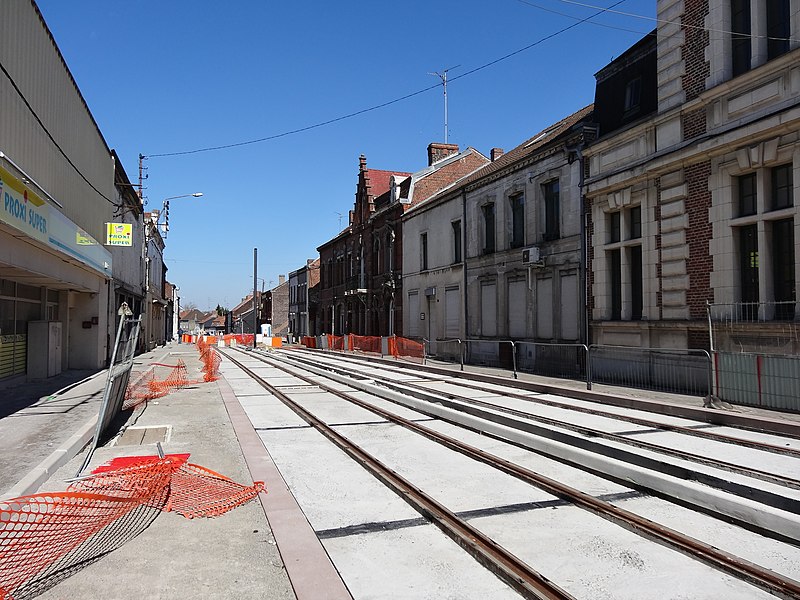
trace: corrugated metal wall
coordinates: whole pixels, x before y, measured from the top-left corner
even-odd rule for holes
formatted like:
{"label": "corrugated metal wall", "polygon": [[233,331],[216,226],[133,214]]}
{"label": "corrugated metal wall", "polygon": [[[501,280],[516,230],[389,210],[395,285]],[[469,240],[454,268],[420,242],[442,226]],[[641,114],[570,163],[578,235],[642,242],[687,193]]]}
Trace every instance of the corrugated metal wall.
{"label": "corrugated metal wall", "polygon": [[103,222],[111,220],[113,206],[92,189],[68,163],[45,132],[14,87],[14,83],[58,144],[75,165],[98,190],[108,198],[114,199],[113,165],[108,148],[80,94],[33,0],[1,0],[0,5],[0,60],[14,82],[0,72],[0,150],[24,170],[63,205],[62,212],[96,239],[103,242]]}

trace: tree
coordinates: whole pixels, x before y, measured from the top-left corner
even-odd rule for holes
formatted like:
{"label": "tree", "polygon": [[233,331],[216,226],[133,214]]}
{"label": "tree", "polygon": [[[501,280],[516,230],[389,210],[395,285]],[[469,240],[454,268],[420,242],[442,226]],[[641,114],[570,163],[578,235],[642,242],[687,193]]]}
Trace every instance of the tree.
{"label": "tree", "polygon": [[184,310],[196,310],[197,308],[197,304],[192,301],[186,301],[181,303],[181,308]]}

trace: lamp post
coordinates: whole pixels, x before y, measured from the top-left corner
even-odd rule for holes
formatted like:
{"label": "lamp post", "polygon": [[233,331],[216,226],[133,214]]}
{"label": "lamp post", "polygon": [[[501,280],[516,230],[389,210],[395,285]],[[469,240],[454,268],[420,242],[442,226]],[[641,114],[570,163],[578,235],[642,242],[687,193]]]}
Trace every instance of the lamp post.
{"label": "lamp post", "polygon": [[180,324],[181,320],[180,313],[180,297],[178,293],[181,289],[175,285],[174,290],[176,304],[177,322],[176,333],[177,331],[177,343],[181,345],[181,331]]}
{"label": "lamp post", "polygon": [[164,199],[162,205],[162,211],[159,213],[155,223],[156,228],[158,226],[161,216],[165,214],[165,222],[162,224],[163,228],[163,237],[166,238],[169,228],[169,202],[170,200],[188,197],[203,197],[203,192],[196,192],[191,194],[187,194],[170,197]]}
{"label": "lamp post", "polygon": [[[144,250],[143,254],[145,283],[144,284],[147,308],[146,313],[147,318],[145,330],[146,336],[150,337],[154,333],[153,322],[153,303],[155,302],[151,288],[151,267],[152,261],[150,257],[149,245],[154,231],[158,230],[162,215],[166,214],[166,223],[163,224],[163,232],[162,241],[165,237],[168,230],[168,219],[169,201],[174,199],[188,197],[200,197],[204,194],[200,192],[194,193],[168,197],[163,200],[162,211],[157,213],[154,219],[151,212],[151,217],[144,222]],[[149,342],[147,342],[147,350],[152,349]],[[164,333],[166,338],[166,323],[164,323]],[[163,287],[159,295],[163,297]],[[157,340],[153,336],[152,340],[154,344]],[[163,241],[161,251],[163,252]]]}

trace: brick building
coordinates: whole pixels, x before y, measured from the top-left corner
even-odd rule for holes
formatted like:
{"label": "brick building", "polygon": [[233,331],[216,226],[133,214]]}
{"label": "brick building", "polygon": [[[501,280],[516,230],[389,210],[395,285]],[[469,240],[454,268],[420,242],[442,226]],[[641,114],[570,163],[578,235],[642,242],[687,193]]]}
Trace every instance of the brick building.
{"label": "brick building", "polygon": [[647,347],[710,348],[707,303],[728,306],[728,317],[740,318],[742,305],[751,305],[749,340],[770,337],[776,321],[796,319],[798,249],[800,157],[800,88],[798,84],[800,5],[798,0],[751,2],[743,0],[658,0],[658,29],[598,73],[595,107],[600,137],[585,153],[589,171],[585,189],[588,217],[591,337],[594,343]]}
{"label": "brick building", "polygon": [[428,166],[414,173],[368,169],[364,155],[359,158],[359,175],[354,207],[350,214],[348,227],[335,238],[320,246],[320,283],[318,317],[322,332],[353,333],[364,335],[390,335],[403,333],[402,317],[403,313],[402,275],[403,243],[402,216],[411,206],[423,201],[489,161],[472,147],[460,152],[457,145],[433,143],[428,146]]}

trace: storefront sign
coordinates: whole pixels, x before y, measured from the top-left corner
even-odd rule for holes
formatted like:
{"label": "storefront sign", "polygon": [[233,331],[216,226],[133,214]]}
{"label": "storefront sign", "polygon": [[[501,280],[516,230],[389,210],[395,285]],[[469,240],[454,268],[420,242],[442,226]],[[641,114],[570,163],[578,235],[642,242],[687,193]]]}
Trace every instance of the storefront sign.
{"label": "storefront sign", "polygon": [[132,246],[132,224],[122,223],[106,223],[106,241],[105,245],[110,246]]}
{"label": "storefront sign", "polygon": [[79,227],[56,208],[47,203],[22,181],[0,166],[0,221],[14,228],[29,237],[39,241],[105,276],[110,276],[112,271],[112,258],[110,253],[89,234]]}
{"label": "storefront sign", "polygon": [[49,218],[49,205],[40,198],[6,170],[0,168],[0,220],[31,237],[44,242],[48,242],[49,234],[48,226]]}

